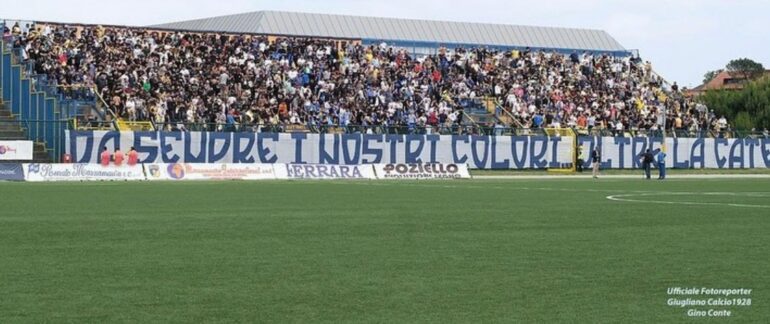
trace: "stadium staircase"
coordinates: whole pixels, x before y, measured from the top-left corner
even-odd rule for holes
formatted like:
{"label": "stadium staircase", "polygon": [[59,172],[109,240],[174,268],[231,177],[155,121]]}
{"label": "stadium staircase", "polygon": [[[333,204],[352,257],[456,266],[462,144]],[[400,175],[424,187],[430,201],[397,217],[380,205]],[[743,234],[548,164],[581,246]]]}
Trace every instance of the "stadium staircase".
{"label": "stadium staircase", "polygon": [[74,112],[89,108],[66,99],[56,88],[47,86],[44,76],[32,75],[28,73],[32,68],[18,60],[18,56],[7,46],[6,39],[1,39],[0,48],[0,140],[28,140],[34,142],[34,162],[41,162],[59,161],[64,152],[65,129],[69,129],[69,125],[77,116]]}
{"label": "stadium staircase", "polygon": [[[20,124],[13,116],[9,110],[5,108],[4,104],[0,102],[0,141],[27,140],[26,129],[22,128]],[[44,143],[34,142],[33,163],[48,163],[52,161]],[[25,163],[31,161],[2,161],[5,163]]]}
{"label": "stadium staircase", "polygon": [[464,113],[463,115],[466,120],[467,121],[474,125],[491,126],[500,123],[507,126],[511,124],[503,120],[502,116],[496,113],[498,106],[494,99],[490,98],[480,98],[471,100],[467,99],[459,101],[459,104]]}

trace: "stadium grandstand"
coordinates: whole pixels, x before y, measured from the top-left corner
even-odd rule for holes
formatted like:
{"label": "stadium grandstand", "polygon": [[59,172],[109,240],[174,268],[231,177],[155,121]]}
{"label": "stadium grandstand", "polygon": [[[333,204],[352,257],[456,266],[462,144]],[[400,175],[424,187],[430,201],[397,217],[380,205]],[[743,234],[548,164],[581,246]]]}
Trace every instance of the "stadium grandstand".
{"label": "stadium grandstand", "polygon": [[[0,18],[0,312],[0,323],[664,323],[700,322],[770,323],[770,234],[770,131],[749,128],[770,126],[770,78],[758,79],[760,63],[747,58],[733,60],[705,86],[726,89],[689,96],[687,89],[657,73],[649,54],[670,58],[659,69],[698,80],[694,72],[733,53],[769,57],[760,48],[762,16],[770,7],[723,2],[678,5],[628,1],[474,1],[470,2],[362,1],[223,1],[107,2],[5,1],[2,15],[47,17],[51,21]],[[438,15],[584,23],[619,31],[616,35],[600,30],[267,11],[172,22],[188,13],[252,8],[259,5],[304,10]],[[629,42],[644,44],[645,57]]]}
{"label": "stadium grandstand", "polygon": [[46,146],[39,149],[56,161],[63,151],[63,129],[356,133],[381,134],[542,134],[545,128],[571,128],[580,134],[628,136],[653,134],[666,130],[685,136],[729,136],[729,122],[686,98],[677,87],[657,75],[649,62],[643,61],[636,50],[627,50],[605,31],[595,30],[383,18],[267,11],[147,26],[114,26],[53,22],[4,20],[2,72],[4,135],[29,138]]}

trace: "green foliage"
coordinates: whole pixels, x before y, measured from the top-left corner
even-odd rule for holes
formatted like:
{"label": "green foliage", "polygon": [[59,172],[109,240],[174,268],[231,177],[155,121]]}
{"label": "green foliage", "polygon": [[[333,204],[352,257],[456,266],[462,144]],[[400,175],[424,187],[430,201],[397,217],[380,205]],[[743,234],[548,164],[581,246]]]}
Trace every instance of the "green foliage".
{"label": "green foliage", "polygon": [[740,130],[749,130],[754,127],[759,130],[763,128],[770,128],[770,78],[766,77],[750,83],[745,86],[743,90],[738,91],[730,90],[711,90],[702,95],[699,100],[710,108],[714,110],[717,115],[724,115],[730,120],[734,128]]}
{"label": "green foliage", "polygon": [[751,129],[754,127],[753,122],[751,118],[747,112],[743,111],[736,115],[735,119],[733,122],[733,127],[736,129]]}
{"label": "green foliage", "polygon": [[752,79],[760,76],[765,72],[764,68],[762,64],[747,58],[739,58],[741,59],[736,59],[729,62],[726,67],[727,71],[732,73],[736,73],[748,79]]}
{"label": "green foliage", "polygon": [[717,69],[719,70],[710,71],[704,74],[703,78],[704,78],[702,83],[705,84],[709,82],[713,79],[720,73],[725,70],[721,69]]}

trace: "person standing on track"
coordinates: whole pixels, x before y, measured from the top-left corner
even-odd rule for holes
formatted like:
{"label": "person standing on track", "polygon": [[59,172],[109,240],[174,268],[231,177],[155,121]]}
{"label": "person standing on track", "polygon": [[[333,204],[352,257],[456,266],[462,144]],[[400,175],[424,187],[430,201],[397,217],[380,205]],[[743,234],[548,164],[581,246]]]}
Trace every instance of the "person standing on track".
{"label": "person standing on track", "polygon": [[647,149],[646,152],[640,155],[640,159],[642,160],[642,165],[646,179],[648,180],[651,179],[651,165],[654,161],[654,159],[653,154],[652,154],[650,149]]}
{"label": "person standing on track", "polygon": [[124,158],[125,157],[123,152],[118,148],[114,153],[114,164],[119,167],[122,166]]}
{"label": "person standing on track", "polygon": [[576,171],[582,173],[584,168],[585,159],[584,150],[583,151],[582,147],[578,146],[578,156],[577,160]]}
{"label": "person standing on track", "polygon": [[599,173],[599,169],[601,161],[601,154],[598,147],[595,147],[591,154],[591,157],[593,165],[593,169],[592,174],[594,179],[598,178]]}
{"label": "person standing on track", "polygon": [[138,162],[138,154],[133,146],[130,150],[128,153],[128,165],[131,166],[136,165]]}
{"label": "person standing on track", "polygon": [[100,157],[100,161],[102,166],[105,167],[109,166],[111,158],[111,155],[108,150],[106,146],[104,147]]}
{"label": "person standing on track", "polygon": [[663,150],[660,150],[656,156],[659,175],[658,181],[659,180],[664,180],[666,177],[666,168],[665,163],[666,153],[663,152]]}

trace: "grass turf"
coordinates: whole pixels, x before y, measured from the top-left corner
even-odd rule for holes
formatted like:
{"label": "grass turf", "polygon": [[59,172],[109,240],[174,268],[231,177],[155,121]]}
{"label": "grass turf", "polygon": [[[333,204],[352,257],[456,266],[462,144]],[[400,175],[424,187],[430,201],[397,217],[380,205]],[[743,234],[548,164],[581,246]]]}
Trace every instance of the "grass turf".
{"label": "grass turf", "polygon": [[[0,322],[553,322],[682,322],[687,309],[732,309],[735,322],[770,322],[770,217],[770,180],[675,180],[664,182],[603,179],[599,181],[575,180],[536,181],[338,182],[278,182],[0,183]],[[669,307],[666,288],[677,287],[752,288],[750,307]],[[610,201],[606,195],[639,194],[626,199],[692,203],[676,204]],[[694,192],[728,192],[740,194],[698,194]]]}

